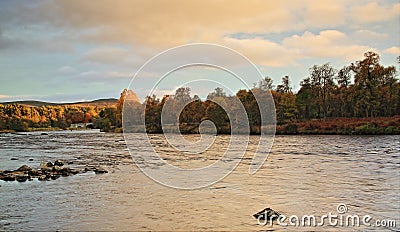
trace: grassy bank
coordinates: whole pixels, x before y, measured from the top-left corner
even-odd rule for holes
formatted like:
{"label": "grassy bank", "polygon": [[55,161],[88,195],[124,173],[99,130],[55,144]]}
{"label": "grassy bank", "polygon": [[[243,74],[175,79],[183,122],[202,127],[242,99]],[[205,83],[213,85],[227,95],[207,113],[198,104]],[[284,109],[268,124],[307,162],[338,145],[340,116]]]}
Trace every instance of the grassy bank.
{"label": "grassy bank", "polygon": [[293,122],[287,123],[283,125],[278,125],[276,131],[277,134],[326,134],[349,135],[389,135],[400,134],[400,116],[395,116],[393,117],[362,118],[338,118],[316,119],[308,121],[298,122]]}

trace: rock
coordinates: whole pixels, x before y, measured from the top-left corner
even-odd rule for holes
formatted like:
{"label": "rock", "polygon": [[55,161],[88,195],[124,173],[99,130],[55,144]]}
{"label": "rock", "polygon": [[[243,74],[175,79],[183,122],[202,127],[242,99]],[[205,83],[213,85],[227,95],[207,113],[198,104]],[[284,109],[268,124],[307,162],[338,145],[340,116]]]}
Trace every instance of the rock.
{"label": "rock", "polygon": [[28,175],[32,176],[33,177],[37,177],[41,175],[42,174],[41,170],[30,170],[29,172],[28,170]]}
{"label": "rock", "polygon": [[42,133],[40,134],[42,135],[47,135],[49,134],[44,132]]}
{"label": "rock", "polygon": [[22,175],[20,176],[16,176],[16,180],[19,182],[26,182],[29,178],[30,177],[26,175]]}
{"label": "rock", "polygon": [[62,170],[63,169],[59,166],[53,166],[52,171],[54,172],[58,172]]}
{"label": "rock", "polygon": [[50,161],[46,163],[46,166],[49,167],[53,167],[54,166],[52,162],[51,163]]}
{"label": "rock", "polygon": [[9,160],[20,160],[17,158],[13,157]]}
{"label": "rock", "polygon": [[28,161],[35,161],[33,160],[35,159],[32,158],[28,159]]}
{"label": "rock", "polygon": [[108,170],[104,169],[106,168],[100,167],[96,167],[92,170],[97,174],[108,173]]}
{"label": "rock", "polygon": [[53,174],[53,176],[52,174],[50,178],[53,180],[59,179],[58,178],[62,175],[58,174]]}
{"label": "rock", "polygon": [[46,175],[42,175],[38,177],[39,182],[40,181],[44,181],[48,180]]}
{"label": "rock", "polygon": [[2,180],[5,181],[15,181],[16,177],[14,176],[16,175],[8,174],[4,176],[3,176]]}
{"label": "rock", "polygon": [[281,214],[278,212],[268,207],[261,211],[253,215],[257,220],[264,220],[268,221],[272,220],[273,221],[278,219],[278,218]]}
{"label": "rock", "polygon": [[[41,163],[39,168],[44,172],[51,171],[53,166],[54,165],[50,162],[43,162]],[[52,166],[47,166],[50,164]]]}
{"label": "rock", "polygon": [[64,165],[64,164],[61,160],[57,160],[54,162],[54,166],[60,166],[60,167]]}
{"label": "rock", "polygon": [[20,167],[16,170],[18,171],[22,171],[25,172],[26,171],[30,171],[33,169],[29,167],[30,166],[24,165]]}

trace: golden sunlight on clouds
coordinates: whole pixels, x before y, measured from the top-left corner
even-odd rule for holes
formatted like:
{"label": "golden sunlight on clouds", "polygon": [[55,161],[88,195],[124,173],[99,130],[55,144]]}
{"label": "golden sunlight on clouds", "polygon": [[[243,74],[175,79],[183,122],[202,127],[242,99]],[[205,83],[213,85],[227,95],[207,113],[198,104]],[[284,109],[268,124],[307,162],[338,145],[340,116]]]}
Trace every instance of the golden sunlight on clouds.
{"label": "golden sunlight on clouds", "polygon": [[[350,40],[346,33],[337,28],[342,25],[351,23],[355,21],[360,24],[387,20],[399,17],[400,3],[395,5],[363,2],[350,2],[342,0],[334,1],[318,1],[314,0],[300,1],[267,1],[261,0],[245,1],[227,1],[223,0],[207,1],[125,1],[121,0],[113,1],[100,0],[95,2],[89,1],[67,0],[45,2],[41,7],[41,11],[36,15],[35,20],[42,18],[58,27],[64,28],[72,33],[77,30],[77,35],[81,40],[102,46],[84,54],[83,60],[92,62],[109,63],[118,60],[124,63],[134,62],[141,59],[130,56],[126,53],[134,51],[138,57],[146,53],[142,50],[150,49],[153,54],[169,47],[195,42],[215,43],[232,47],[260,64],[278,67],[290,64],[296,64],[296,60],[303,58],[316,57],[331,57],[344,59],[350,61],[361,57],[365,51],[374,49]],[[257,36],[291,32],[281,41],[272,40],[265,36]],[[110,44],[121,44],[141,49],[127,51],[125,49],[106,47]],[[315,30],[323,29],[315,35]]]}
{"label": "golden sunlight on clouds", "polygon": [[400,55],[400,47],[398,47],[394,46],[389,48],[385,50],[384,51],[384,52],[389,54]]}
{"label": "golden sunlight on clouds", "polygon": [[378,22],[391,20],[391,19],[400,17],[400,3],[398,3],[392,6],[383,6],[379,4],[376,2],[371,2],[367,4],[362,6],[356,6],[353,11],[352,15],[354,20],[357,22],[361,23],[365,23]]}
{"label": "golden sunlight on clouds", "polygon": [[[50,2],[42,7],[42,13],[52,18],[52,22],[58,25],[72,28],[91,28],[92,30],[81,36],[94,42],[138,42],[152,46],[160,47],[178,45],[193,41],[214,42],[228,34],[241,33],[276,33],[288,31],[299,31],[309,28],[330,27],[345,23],[345,18],[344,14],[346,5],[341,1],[270,1],[256,0],[244,2],[240,1],[141,1],[96,1],[96,5],[90,1],[63,0],[54,2]],[[212,41],[203,41],[207,39]]]}

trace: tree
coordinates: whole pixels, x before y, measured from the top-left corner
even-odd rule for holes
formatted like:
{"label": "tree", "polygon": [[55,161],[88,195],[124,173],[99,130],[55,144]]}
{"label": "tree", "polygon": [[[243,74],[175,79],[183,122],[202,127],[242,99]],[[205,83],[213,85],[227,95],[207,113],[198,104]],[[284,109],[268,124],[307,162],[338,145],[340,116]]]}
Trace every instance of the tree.
{"label": "tree", "polygon": [[292,91],[292,89],[290,85],[290,83],[289,76],[284,76],[282,79],[282,84],[277,86],[276,92],[277,91],[278,92],[284,93],[288,93]]}
{"label": "tree", "polygon": [[315,99],[314,103],[318,106],[318,117],[327,117],[329,110],[331,105],[329,103],[332,92],[335,84],[333,79],[335,75],[336,71],[329,63],[326,63],[320,66],[316,65],[312,66],[310,70],[310,76],[311,84],[313,92],[313,98]]}
{"label": "tree", "polygon": [[210,93],[207,97],[207,100],[211,100],[215,98],[222,97],[226,97],[226,94],[222,88],[218,87],[216,88],[215,88],[214,92]]}
{"label": "tree", "polygon": [[258,86],[258,88],[264,91],[269,91],[273,89],[274,88],[273,81],[270,77],[266,76],[263,80],[259,81]]}

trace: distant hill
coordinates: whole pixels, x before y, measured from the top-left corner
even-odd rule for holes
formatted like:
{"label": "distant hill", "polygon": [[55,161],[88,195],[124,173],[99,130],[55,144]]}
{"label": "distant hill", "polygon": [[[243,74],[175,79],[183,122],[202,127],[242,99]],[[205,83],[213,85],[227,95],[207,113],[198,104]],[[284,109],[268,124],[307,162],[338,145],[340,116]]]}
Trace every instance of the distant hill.
{"label": "distant hill", "polygon": [[99,107],[113,107],[118,101],[118,99],[113,98],[109,98],[107,99],[100,99],[91,101],[87,101],[68,103],[56,103],[37,101],[32,100],[20,101],[4,102],[0,102],[0,104],[4,105],[13,104],[19,104],[23,105],[40,107],[41,106],[58,106],[62,105],[63,106],[68,105],[80,107],[96,106]]}

